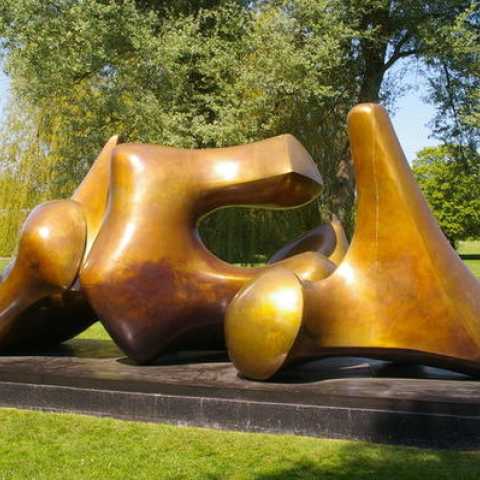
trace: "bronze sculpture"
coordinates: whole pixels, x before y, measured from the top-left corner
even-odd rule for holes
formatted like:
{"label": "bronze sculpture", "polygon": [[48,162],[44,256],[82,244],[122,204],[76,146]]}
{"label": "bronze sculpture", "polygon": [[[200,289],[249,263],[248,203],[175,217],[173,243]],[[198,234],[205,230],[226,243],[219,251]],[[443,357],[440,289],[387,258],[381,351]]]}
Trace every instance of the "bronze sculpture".
{"label": "bronze sculpture", "polygon": [[[233,203],[257,204],[281,208],[300,205],[315,198],[319,192],[321,178],[315,165],[306,151],[293,137],[287,135],[246,146],[196,151],[141,145],[117,145],[117,136],[110,139],[71,199],[45,203],[34,209],[24,225],[18,254],[0,285],[0,350],[19,349],[58,343],[74,336],[94,322],[99,315],[116,342],[135,360],[141,362],[151,361],[167,349],[183,348],[193,345],[203,349],[223,347],[223,316],[226,305],[240,287],[263,269],[239,268],[222,261],[207,251],[198,236],[196,225],[198,218],[212,209]],[[319,253],[310,252],[286,259],[280,262],[303,278],[321,278],[331,272],[335,265]],[[126,275],[127,283],[118,281]]]}
{"label": "bronze sculpture", "polygon": [[349,116],[348,125],[357,183],[357,206],[356,227],[350,248],[337,269],[327,278],[315,282],[303,281],[283,267],[267,272],[243,288],[228,307],[226,318],[226,337],[231,359],[241,373],[249,378],[268,379],[285,364],[310,358],[337,355],[371,356],[384,359],[428,364],[478,374],[480,370],[480,284],[456,254],[437,225],[415,181],[384,109],[378,105],[364,104],[355,107]]}
{"label": "bronze sculpture", "polygon": [[[109,210],[96,241],[80,274],[81,286],[93,308],[114,340],[129,357],[140,363],[150,362],[164,352],[181,348],[220,348],[224,345],[223,322],[225,308],[238,289],[264,269],[243,268],[228,264],[216,257],[205,248],[195,229],[199,219],[213,209],[234,204],[288,207],[300,205],[315,198],[319,191],[321,178],[314,163],[306,151],[294,137],[285,135],[249,145],[221,149],[183,150],[156,146],[127,144],[117,147],[112,158],[112,185]],[[289,265],[303,278],[324,277],[332,271],[334,264],[319,254],[310,253],[282,260],[285,266]]]}
{"label": "bronze sculpture", "polygon": [[150,145],[120,144],[115,136],[109,141],[70,200],[51,201],[37,207],[25,222],[17,255],[0,284],[0,351],[57,343],[73,337],[99,318],[120,348],[137,363],[149,363],[168,350],[223,348],[225,338],[231,359],[242,374],[255,379],[268,379],[286,364],[314,357],[356,354],[401,361],[415,361],[476,373],[480,372],[480,286],[453,251],[434,220],[412,176],[385,111],[376,104],[358,105],[349,115],[349,131],[357,182],[357,215],[355,233],[350,247],[338,219],[312,230],[278,251],[264,268],[243,268],[228,264],[210,253],[199,238],[196,225],[201,217],[214,209],[236,204],[280,208],[297,207],[317,197],[322,179],[309,154],[293,136],[285,135],[243,146],[201,150],[184,150]]}

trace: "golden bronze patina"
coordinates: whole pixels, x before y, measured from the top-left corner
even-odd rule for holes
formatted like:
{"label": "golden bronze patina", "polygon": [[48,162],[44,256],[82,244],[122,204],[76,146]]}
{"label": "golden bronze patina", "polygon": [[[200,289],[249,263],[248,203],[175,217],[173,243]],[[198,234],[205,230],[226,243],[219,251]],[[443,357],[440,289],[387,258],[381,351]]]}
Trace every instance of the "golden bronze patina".
{"label": "golden bronze patina", "polygon": [[87,230],[87,237],[84,256],[86,258],[101,227],[104,218],[108,200],[110,185],[110,173],[112,152],[118,143],[118,137],[117,135],[110,138],[92,165],[89,171],[79,186],[72,195],[72,199],[81,205],[85,217]]}
{"label": "golden bronze patina", "polygon": [[[248,145],[217,149],[185,150],[149,145],[122,144],[113,152],[110,204],[101,229],[80,273],[81,286],[93,308],[114,340],[129,357],[140,363],[150,362],[165,351],[192,348],[222,348],[224,344],[223,323],[225,308],[242,285],[267,268],[242,268],[224,262],[207,250],[198,235],[197,225],[201,217],[215,209],[231,205],[252,205],[273,208],[297,207],[318,196],[321,177],[311,157],[293,136],[284,135]],[[336,266],[320,253],[305,253],[281,261],[302,278],[322,278],[331,273]]]}
{"label": "golden bronze patina", "polygon": [[349,245],[345,232],[338,218],[334,214],[331,223],[322,225],[313,229],[287,244],[279,250],[268,260],[267,264],[272,264],[278,261],[295,255],[303,252],[310,251],[319,253],[326,257],[335,264],[338,265],[345,255]]}
{"label": "golden bronze patina", "polygon": [[355,233],[350,247],[338,219],[307,233],[282,249],[262,268],[241,268],[224,262],[205,249],[196,227],[201,217],[218,208],[233,205],[251,205],[272,208],[297,207],[317,197],[322,179],[310,156],[299,142],[288,134],[245,146],[200,150],[184,150],[150,145],[120,144],[112,137],[71,199],[48,202],[37,207],[24,223],[17,255],[0,284],[0,350],[28,348],[67,340],[91,324],[98,315],[115,341],[130,358],[143,364],[170,350],[223,348],[225,337],[230,355],[242,375],[265,380],[290,362],[331,355],[362,355],[401,361],[413,361],[471,372],[480,372],[480,285],[449,245],[432,216],[414,180],[384,109],[368,103],[352,110],[348,123],[357,182],[357,213]]}
{"label": "golden bronze patina", "polygon": [[455,253],[434,219],[415,181],[386,113],[382,107],[372,104],[363,104],[354,108],[349,116],[348,125],[357,183],[357,211],[355,232],[350,246],[341,264],[329,277],[318,281],[304,281],[285,268],[278,268],[262,275],[241,289],[228,308],[225,323],[227,344],[232,361],[243,375],[256,379],[268,379],[286,363],[325,356],[348,355],[376,357],[389,360],[413,362],[449,368],[470,373],[480,373],[480,284]]}
{"label": "golden bronze patina", "polygon": [[81,264],[100,227],[106,207],[110,177],[110,160],[113,149],[117,143],[117,137],[111,137],[93,164],[88,174],[70,200],[50,201],[35,207],[23,225],[16,257],[6,270],[0,285],[0,350],[36,347],[59,343],[76,335],[97,320],[76,283]]}
{"label": "golden bronze patina", "polygon": [[346,235],[342,225],[338,218],[334,214],[330,224],[331,225],[335,233],[336,242],[335,247],[332,253],[328,255],[329,260],[338,265],[341,263],[347,252],[349,247],[349,243]]}
{"label": "golden bronze patina", "polygon": [[[291,136],[286,135],[245,146],[205,150],[184,150],[145,145],[117,145],[118,137],[111,138],[70,200],[48,202],[34,209],[23,227],[18,255],[0,284],[0,350],[38,347],[63,341],[77,334],[95,321],[98,314],[117,343],[135,360],[142,362],[151,361],[167,349],[198,347],[203,349],[224,347],[223,318],[226,305],[242,285],[263,270],[235,267],[217,258],[204,247],[198,235],[197,224],[201,216],[216,208],[234,204],[258,205],[273,208],[287,208],[301,205],[317,197],[321,183],[321,177],[314,163],[302,145]],[[277,255],[277,259],[302,278],[314,280],[329,275],[336,266],[320,253],[311,252],[293,256],[292,248],[287,247],[288,255]],[[294,249],[299,252],[322,247],[318,243]],[[332,252],[336,245],[334,237],[327,248]]]}

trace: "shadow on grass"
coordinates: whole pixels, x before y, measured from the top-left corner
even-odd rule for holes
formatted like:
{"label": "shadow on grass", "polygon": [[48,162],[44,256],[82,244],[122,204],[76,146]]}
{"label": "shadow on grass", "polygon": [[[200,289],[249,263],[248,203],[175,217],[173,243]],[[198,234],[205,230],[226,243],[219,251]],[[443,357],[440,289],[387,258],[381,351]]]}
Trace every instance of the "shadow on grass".
{"label": "shadow on grass", "polygon": [[27,356],[50,357],[69,357],[95,359],[117,358],[123,354],[111,340],[77,338],[64,343],[49,347],[30,348],[22,349],[17,349],[13,351],[0,352],[0,356],[17,356],[22,357]]}
{"label": "shadow on grass", "polygon": [[480,452],[453,452],[424,450],[411,448],[375,445],[359,442],[358,445],[350,443],[342,448],[332,448],[331,454],[318,459],[318,461],[306,460],[300,460],[289,467],[255,475],[255,480],[321,480],[325,479],[340,480],[408,480],[429,479],[442,480],[446,479],[478,480],[480,476]]}

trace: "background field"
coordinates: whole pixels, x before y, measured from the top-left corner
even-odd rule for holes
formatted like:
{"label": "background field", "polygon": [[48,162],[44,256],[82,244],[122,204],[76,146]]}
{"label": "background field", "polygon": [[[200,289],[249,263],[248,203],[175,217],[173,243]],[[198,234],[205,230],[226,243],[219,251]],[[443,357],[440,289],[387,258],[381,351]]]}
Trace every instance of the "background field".
{"label": "background field", "polygon": [[480,240],[471,240],[469,241],[465,241],[459,242],[458,248],[458,252],[462,255],[467,255],[478,256],[479,258],[471,259],[463,259],[466,264],[477,277],[480,277],[480,245]]}

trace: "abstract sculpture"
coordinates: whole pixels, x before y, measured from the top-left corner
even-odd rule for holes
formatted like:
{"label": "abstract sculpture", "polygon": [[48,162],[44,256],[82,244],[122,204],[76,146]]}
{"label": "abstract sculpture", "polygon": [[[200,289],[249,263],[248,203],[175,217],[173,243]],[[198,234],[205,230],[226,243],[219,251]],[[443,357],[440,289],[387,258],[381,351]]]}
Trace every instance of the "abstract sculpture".
{"label": "abstract sculpture", "polygon": [[[319,192],[321,178],[311,157],[294,137],[285,135],[249,145],[221,149],[185,150],[145,145],[119,145],[113,154],[110,206],[100,232],[80,274],[81,286],[93,308],[114,340],[129,357],[140,363],[150,362],[166,350],[223,348],[224,344],[223,323],[225,308],[239,288],[263,270],[238,267],[222,261],[205,248],[196,231],[198,220],[210,211],[220,207],[238,204],[286,208],[300,205],[315,198]],[[281,262],[304,279],[323,278],[332,272],[335,265],[320,254],[310,253],[287,259]]]}
{"label": "abstract sculpture", "polygon": [[[205,249],[196,230],[198,219],[212,209],[236,203],[261,205],[281,208],[297,206],[314,199],[319,193],[321,178],[314,163],[301,144],[291,136],[286,135],[246,146],[194,151],[143,145],[117,145],[117,137],[113,137],[104,148],[71,200],[48,202],[33,210],[23,227],[17,256],[0,285],[0,347],[1,351],[43,346],[58,343],[74,336],[94,322],[98,315],[119,346],[133,359],[139,362],[151,361],[168,349],[195,347],[203,349],[224,347],[223,328],[224,310],[233,296],[244,283],[266,269],[249,269],[226,264]],[[318,253],[311,252],[284,259],[281,263],[304,279],[319,279],[331,273],[336,265]],[[327,246],[321,235],[314,246],[329,255],[335,245],[331,240]]]}
{"label": "abstract sculpture", "polygon": [[112,137],[71,199],[48,202],[34,209],[24,225],[15,261],[8,267],[0,285],[0,351],[44,346],[70,339],[99,318],[120,348],[137,363],[151,362],[167,350],[223,348],[226,340],[230,358],[243,376],[265,380],[289,363],[331,355],[362,355],[397,361],[417,362],[460,370],[469,373],[480,373],[480,285],[452,249],[433,218],[413,178],[385,111],[379,105],[365,104],[352,109],[348,124],[357,182],[357,212],[355,232],[350,247],[338,219],[317,228],[280,249],[263,268],[241,268],[222,261],[205,248],[196,227],[201,217],[218,208],[233,205],[252,205],[273,208],[297,207],[317,197],[322,179],[311,157],[294,137],[286,135],[248,145],[219,149],[185,150],[149,145],[122,144]]}
{"label": "abstract sculpture", "polygon": [[312,282],[302,280],[284,268],[277,268],[260,276],[241,290],[229,306],[226,317],[226,337],[230,356],[237,369],[245,376],[257,379],[268,379],[285,364],[310,358],[337,355],[367,356],[390,360],[428,364],[478,374],[480,370],[480,285],[453,250],[433,218],[409,168],[385,111],[379,105],[365,104],[355,107],[349,116],[348,125],[357,183],[357,211],[355,232],[349,250],[337,269],[328,278]]}

